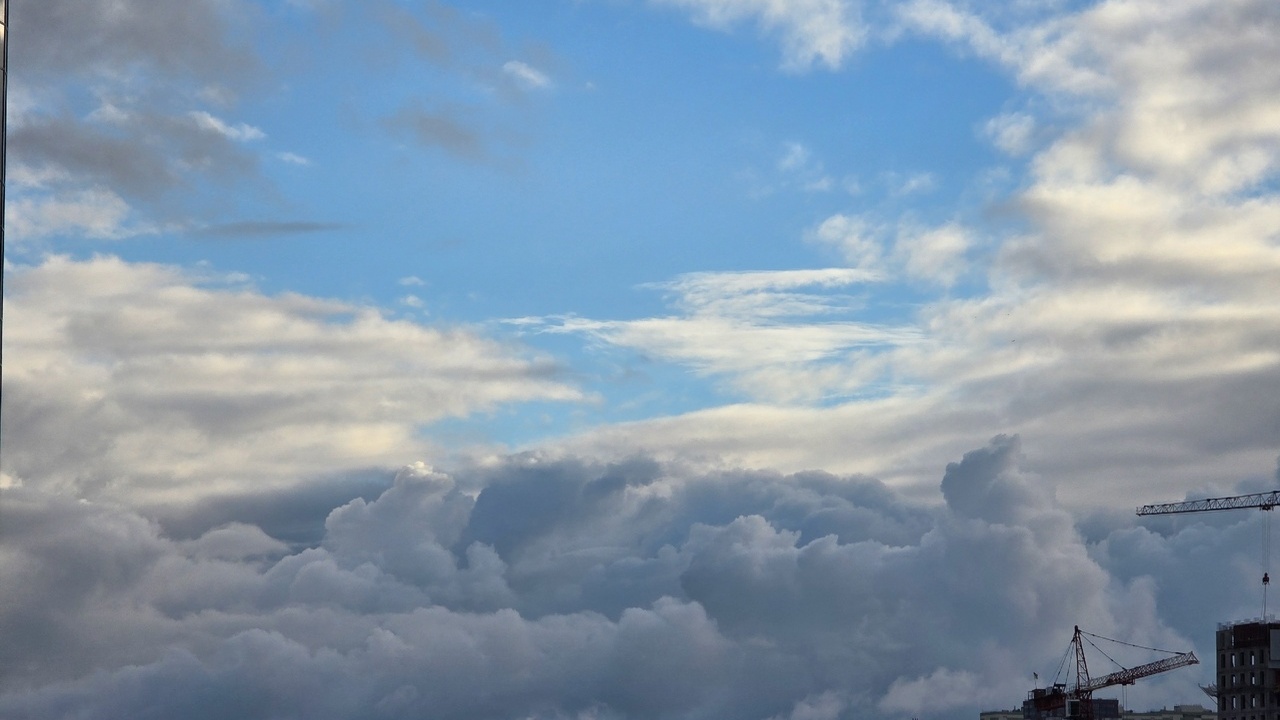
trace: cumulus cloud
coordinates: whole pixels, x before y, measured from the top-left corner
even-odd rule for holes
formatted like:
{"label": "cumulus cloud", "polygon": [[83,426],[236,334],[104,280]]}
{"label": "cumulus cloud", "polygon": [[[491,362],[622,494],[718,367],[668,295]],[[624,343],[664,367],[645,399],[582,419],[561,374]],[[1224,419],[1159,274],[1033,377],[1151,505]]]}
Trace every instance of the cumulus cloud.
{"label": "cumulus cloud", "polygon": [[811,231],[810,236],[814,241],[834,246],[841,254],[849,265],[856,268],[877,269],[881,264],[883,245],[879,235],[879,228],[865,218],[843,214],[837,214],[829,217]]}
{"label": "cumulus cloud", "polygon": [[154,228],[132,223],[133,213],[127,202],[116,194],[106,190],[84,189],[62,194],[30,193],[11,202],[7,208],[6,223],[10,238],[16,243],[27,243],[62,234],[74,234],[95,239],[115,239],[154,232]]}
{"label": "cumulus cloud", "polygon": [[895,242],[895,254],[899,256],[906,272],[909,276],[947,286],[952,285],[967,269],[965,256],[974,243],[968,230],[952,223],[939,227],[925,230],[905,229]]}
{"label": "cumulus cloud", "polygon": [[1280,132],[1274,123],[1280,79],[1274,43],[1267,42],[1280,22],[1267,2],[1244,2],[1228,6],[1210,2],[1185,3],[1171,13],[1166,5],[1152,0],[1117,0],[1096,4],[1077,13],[1041,19],[1000,32],[977,10],[938,0],[918,0],[904,6],[899,15],[916,31],[957,41],[1009,67],[1025,85],[1072,104],[1083,102],[1091,117],[1079,131],[1067,135],[1039,163],[1045,173],[1071,172],[1075,178],[1104,180],[1117,167],[1208,194],[1237,192],[1275,174],[1280,153]]}
{"label": "cumulus cloud", "polygon": [[819,63],[833,69],[839,68],[849,56],[864,44],[866,33],[856,4],[847,0],[805,0],[786,2],[775,0],[653,0],[657,4],[674,6],[690,11],[696,22],[718,29],[727,29],[741,22],[754,20],[765,33],[778,36],[782,46],[784,68],[794,71],[804,71]]}
{"label": "cumulus cloud", "polygon": [[[154,523],[119,505],[76,501],[30,488],[2,489],[10,538],[0,556],[0,624],[8,641],[0,649],[0,710],[6,717],[182,715],[266,718],[286,706],[316,718],[386,717],[691,718],[888,718],[921,711],[964,717],[990,705],[1014,705],[1025,693],[1029,668],[1052,672],[1074,624],[1139,644],[1191,649],[1206,620],[1235,608],[1205,583],[1176,586],[1186,563],[1151,561],[1189,544],[1234,558],[1230,543],[1257,520],[1157,534],[1125,522],[1095,541],[1085,540],[1044,481],[1022,470],[1018,438],[1001,436],[946,469],[943,506],[912,501],[871,477],[730,469],[704,473],[638,456],[617,464],[534,454],[501,457],[446,473],[419,463],[401,470],[381,494],[333,507],[314,545],[290,549],[246,521],[225,523],[188,540],[174,540]],[[1130,688],[1130,704],[1194,700],[1200,673],[1189,669]],[[1168,597],[1191,592],[1207,613],[1186,624],[1167,619]],[[1216,563],[1228,585],[1240,574],[1227,563]]]}
{"label": "cumulus cloud", "polygon": [[989,120],[984,127],[984,132],[999,149],[1011,155],[1017,156],[1026,153],[1030,148],[1035,128],[1035,118],[1025,113],[1005,113]]}
{"label": "cumulus cloud", "polygon": [[85,495],[165,501],[297,482],[307,476],[384,463],[396,455],[411,457],[426,450],[417,428],[442,418],[457,417],[524,400],[577,400],[581,394],[557,379],[555,365],[462,328],[436,329],[385,318],[374,309],[295,295],[269,296],[162,265],[130,264],[107,256],[82,262],[54,256],[37,266],[17,269],[6,287],[6,343],[11,352],[6,371],[6,470],[30,485]]}

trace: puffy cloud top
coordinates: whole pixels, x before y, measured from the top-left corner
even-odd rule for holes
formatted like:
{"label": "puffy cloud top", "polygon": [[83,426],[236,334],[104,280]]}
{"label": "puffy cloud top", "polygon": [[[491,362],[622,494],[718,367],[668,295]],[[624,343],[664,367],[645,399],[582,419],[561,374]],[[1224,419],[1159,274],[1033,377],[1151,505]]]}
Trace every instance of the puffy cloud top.
{"label": "puffy cloud top", "polygon": [[[1019,701],[1028,668],[1051,669],[1076,623],[1141,644],[1190,648],[1188,637],[1209,638],[1203,617],[1220,617],[1228,608],[1203,594],[1207,615],[1166,615],[1170,594],[1186,569],[1170,559],[1188,542],[1219,553],[1246,527],[1193,528],[1163,536],[1127,525],[1087,543],[1041,482],[1021,470],[1018,438],[1000,436],[946,468],[943,508],[913,504],[873,478],[738,470],[703,473],[641,457],[612,465],[527,454],[447,473],[422,465],[405,468],[378,497],[353,499],[332,509],[316,544],[290,548],[244,521],[211,528],[195,539],[175,540],[156,524],[121,506],[73,501],[27,487],[2,490],[9,536],[0,559],[0,627],[8,640],[0,651],[0,714],[11,718],[159,716],[270,718],[283,706],[313,718],[399,717],[672,718],[889,718],[925,712],[954,718]],[[1192,701],[1196,674],[1188,671],[1130,690],[1135,702]]]}

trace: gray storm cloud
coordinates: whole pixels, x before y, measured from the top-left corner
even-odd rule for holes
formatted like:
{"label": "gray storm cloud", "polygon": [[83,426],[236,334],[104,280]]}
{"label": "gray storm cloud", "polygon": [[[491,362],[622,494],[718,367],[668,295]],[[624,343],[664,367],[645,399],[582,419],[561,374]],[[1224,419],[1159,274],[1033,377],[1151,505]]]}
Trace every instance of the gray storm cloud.
{"label": "gray storm cloud", "polygon": [[[1,715],[8,717],[276,717],[281,706],[309,718],[389,717],[710,718],[969,716],[978,709],[1016,704],[1033,668],[1052,669],[1074,623],[1145,645],[1207,648],[1212,636],[1206,620],[1238,608],[1224,593],[1184,583],[1197,569],[1177,560],[1187,546],[1224,554],[1257,524],[1191,525],[1161,534],[1127,523],[1087,542],[1044,482],[1020,470],[1019,438],[1000,436],[946,468],[943,507],[919,506],[871,477],[741,470],[701,473],[639,457],[615,465],[529,454],[446,473],[421,465],[402,470],[382,493],[332,506],[318,543],[288,546],[250,522],[227,522],[191,539],[175,539],[157,523],[119,505],[74,500],[22,487],[3,489],[7,541],[0,559]],[[1195,671],[1130,690],[1130,702],[1194,702]],[[1188,601],[1205,614],[1189,615],[1169,608]],[[1223,587],[1241,584],[1226,570]]]}

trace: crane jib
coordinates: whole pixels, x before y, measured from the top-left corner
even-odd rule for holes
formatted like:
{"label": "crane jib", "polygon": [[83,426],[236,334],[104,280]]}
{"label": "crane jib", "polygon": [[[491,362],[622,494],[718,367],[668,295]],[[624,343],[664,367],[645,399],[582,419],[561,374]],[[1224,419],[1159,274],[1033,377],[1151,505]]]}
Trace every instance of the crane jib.
{"label": "crane jib", "polygon": [[1270,510],[1280,504],[1280,490],[1263,493],[1170,503],[1146,505],[1137,509],[1137,516],[1161,515],[1250,508]]}
{"label": "crane jib", "polygon": [[1084,687],[1079,690],[1090,692],[1111,686],[1133,684],[1136,680],[1166,671],[1199,663],[1199,659],[1191,651],[1159,660],[1154,662],[1115,672],[1108,675],[1093,679]]}

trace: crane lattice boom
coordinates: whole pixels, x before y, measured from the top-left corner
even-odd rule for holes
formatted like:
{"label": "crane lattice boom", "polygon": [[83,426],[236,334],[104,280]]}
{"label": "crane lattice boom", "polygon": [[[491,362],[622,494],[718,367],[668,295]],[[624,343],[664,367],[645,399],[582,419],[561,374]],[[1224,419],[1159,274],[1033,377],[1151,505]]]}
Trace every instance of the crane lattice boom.
{"label": "crane lattice boom", "polygon": [[1178,654],[1153,662],[1118,671],[1098,678],[1093,678],[1084,686],[1076,690],[1077,696],[1111,686],[1133,684],[1136,680],[1170,670],[1191,665],[1198,664],[1199,660],[1192,651]]}
{"label": "crane lattice boom", "polygon": [[1145,505],[1137,509],[1137,516],[1160,515],[1249,508],[1258,508],[1264,510],[1270,510],[1280,505],[1280,490],[1271,492],[1180,502]]}

